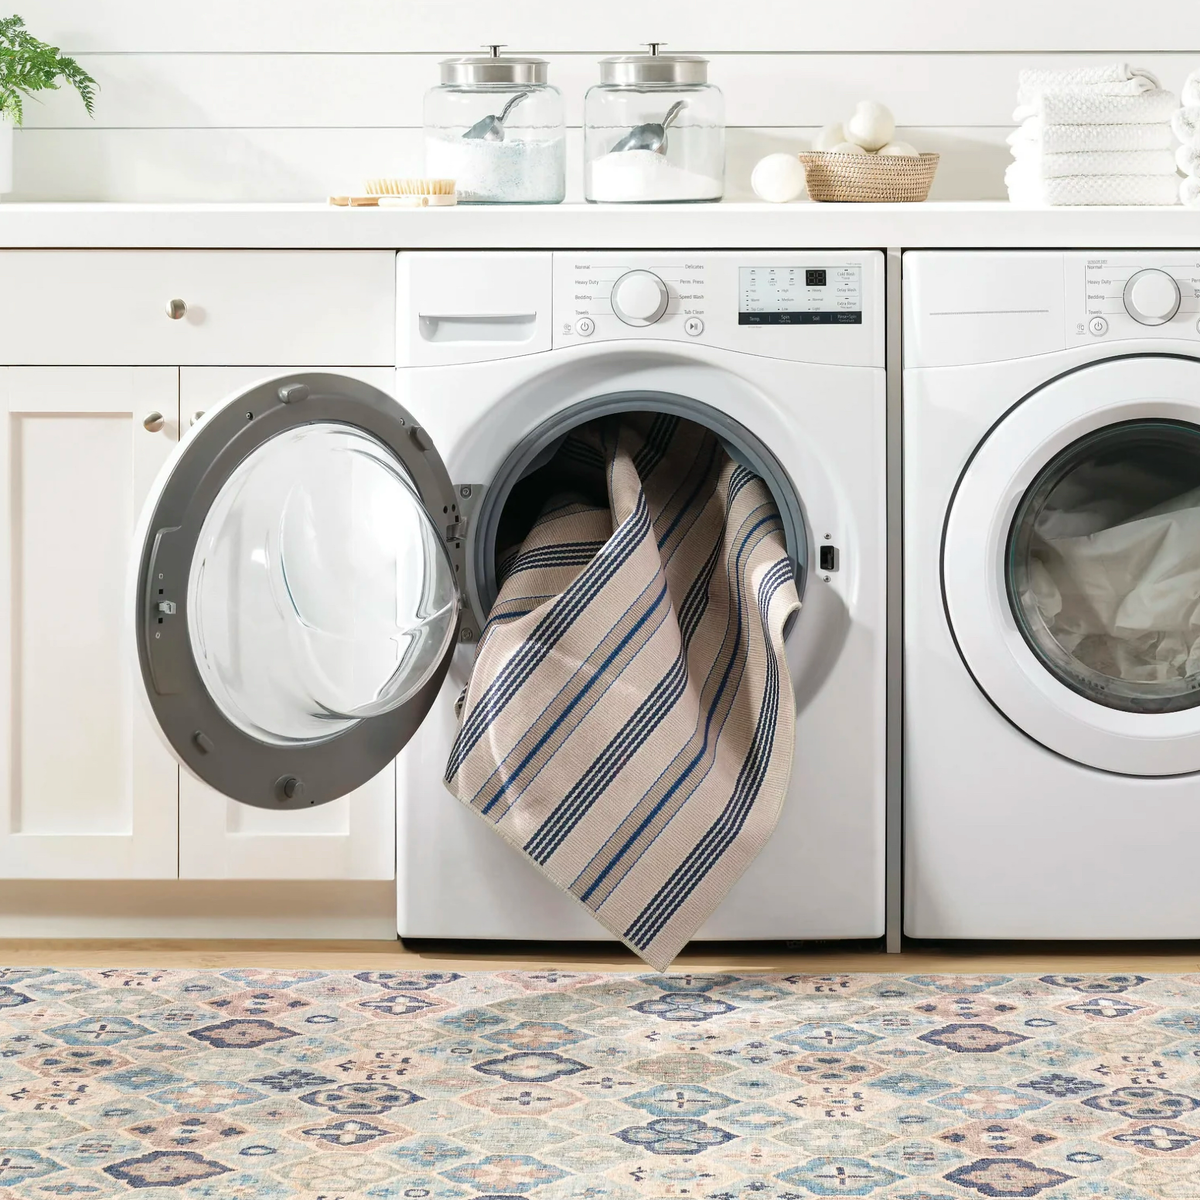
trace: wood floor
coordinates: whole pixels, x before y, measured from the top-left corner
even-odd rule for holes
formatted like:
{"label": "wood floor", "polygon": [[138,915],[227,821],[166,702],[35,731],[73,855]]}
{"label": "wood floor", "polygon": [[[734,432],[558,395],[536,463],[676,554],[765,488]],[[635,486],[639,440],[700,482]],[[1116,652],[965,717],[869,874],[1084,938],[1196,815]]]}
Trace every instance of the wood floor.
{"label": "wood floor", "polygon": [[[484,970],[569,968],[614,972],[648,971],[629,951],[606,944],[468,943],[402,943],[398,941],[242,940],[37,940],[0,940],[0,965],[75,967],[144,966],[222,969],[243,966],[360,970]],[[760,945],[700,944],[688,948],[671,969],[678,971],[732,971],[742,973],[939,973],[943,974],[1100,972],[1183,973],[1200,971],[1200,942],[1169,943],[913,943],[901,954],[887,955],[874,943],[782,946],[778,943]]]}

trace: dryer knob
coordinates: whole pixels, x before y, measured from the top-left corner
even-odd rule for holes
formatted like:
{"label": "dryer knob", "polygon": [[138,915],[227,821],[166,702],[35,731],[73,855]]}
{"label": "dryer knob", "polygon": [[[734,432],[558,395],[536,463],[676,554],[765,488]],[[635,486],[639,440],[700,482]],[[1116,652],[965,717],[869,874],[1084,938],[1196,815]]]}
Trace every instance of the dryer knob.
{"label": "dryer knob", "polygon": [[612,305],[615,315],[626,324],[633,326],[648,326],[660,319],[666,311],[669,297],[667,286],[657,275],[649,271],[640,269],[627,272],[618,278],[612,289]]}
{"label": "dryer knob", "polygon": [[1132,318],[1143,325],[1153,326],[1167,323],[1178,312],[1181,297],[1179,287],[1175,279],[1165,271],[1154,269],[1144,269],[1134,273],[1127,282],[1123,294],[1125,308]]}

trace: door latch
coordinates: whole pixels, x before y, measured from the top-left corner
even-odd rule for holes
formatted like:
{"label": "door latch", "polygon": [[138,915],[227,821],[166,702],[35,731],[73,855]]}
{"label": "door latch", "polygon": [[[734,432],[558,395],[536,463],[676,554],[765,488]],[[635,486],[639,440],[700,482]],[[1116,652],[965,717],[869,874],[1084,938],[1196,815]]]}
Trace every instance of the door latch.
{"label": "door latch", "polygon": [[470,524],[470,518],[476,508],[485,489],[482,485],[463,484],[453,486],[453,498],[452,519],[446,527],[446,541],[464,540]]}

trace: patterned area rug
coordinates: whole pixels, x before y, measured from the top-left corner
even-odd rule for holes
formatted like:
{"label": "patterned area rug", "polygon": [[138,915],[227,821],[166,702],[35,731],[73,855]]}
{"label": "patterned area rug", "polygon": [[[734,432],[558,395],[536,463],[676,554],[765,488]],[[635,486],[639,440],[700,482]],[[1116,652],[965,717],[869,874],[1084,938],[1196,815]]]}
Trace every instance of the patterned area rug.
{"label": "patterned area rug", "polygon": [[129,1196],[211,1198],[558,1200],[799,1200],[830,1196],[939,1200],[1015,1197],[1127,1200],[1200,1197],[1200,975],[891,976],[883,975],[618,975],[560,971],[490,973],[12,969],[0,972],[0,1196],[8,1200]]}

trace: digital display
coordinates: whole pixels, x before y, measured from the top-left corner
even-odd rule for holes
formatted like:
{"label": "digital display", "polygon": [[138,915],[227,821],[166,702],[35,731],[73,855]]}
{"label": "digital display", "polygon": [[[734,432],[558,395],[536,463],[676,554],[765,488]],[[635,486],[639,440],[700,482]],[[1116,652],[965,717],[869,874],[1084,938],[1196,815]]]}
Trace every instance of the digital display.
{"label": "digital display", "polygon": [[862,324],[862,265],[856,263],[823,268],[807,268],[800,266],[744,266],[739,268],[739,292],[738,325]]}

